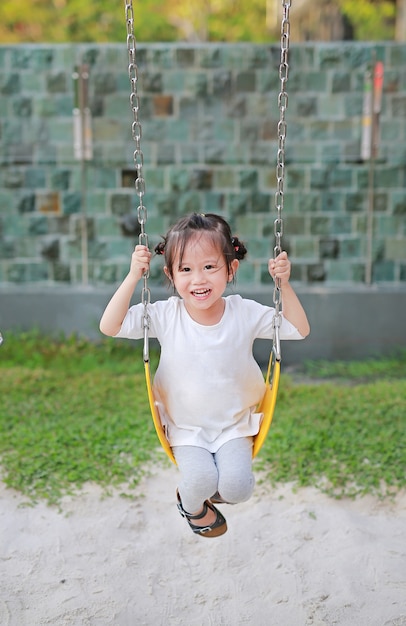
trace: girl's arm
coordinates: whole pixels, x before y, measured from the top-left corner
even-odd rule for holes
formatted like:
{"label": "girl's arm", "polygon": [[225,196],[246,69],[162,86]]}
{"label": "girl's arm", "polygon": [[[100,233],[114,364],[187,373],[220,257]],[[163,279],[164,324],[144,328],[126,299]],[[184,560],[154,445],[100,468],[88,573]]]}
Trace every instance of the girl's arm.
{"label": "girl's arm", "polygon": [[273,279],[278,278],[280,279],[283,315],[290,323],[294,325],[302,336],[305,337],[310,333],[310,326],[305,312],[294,290],[289,281],[291,270],[291,265],[286,252],[281,252],[276,259],[270,259],[268,265],[269,272]]}
{"label": "girl's arm", "polygon": [[129,308],[131,299],[137,284],[145,272],[149,270],[151,254],[147,247],[143,245],[137,245],[132,255],[130,269],[127,275],[112,297],[105,310],[99,324],[100,331],[104,334],[110,336],[115,336],[119,331]]}

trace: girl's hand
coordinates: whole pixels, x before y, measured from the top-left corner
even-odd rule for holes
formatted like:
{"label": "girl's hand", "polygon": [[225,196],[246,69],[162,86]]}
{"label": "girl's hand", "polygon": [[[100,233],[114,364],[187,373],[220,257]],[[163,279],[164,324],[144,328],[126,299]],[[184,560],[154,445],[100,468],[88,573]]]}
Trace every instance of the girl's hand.
{"label": "girl's hand", "polygon": [[291,268],[291,264],[289,260],[286,252],[282,252],[275,259],[271,258],[268,263],[268,269],[271,276],[274,280],[279,279],[282,287],[282,285],[288,283],[290,278]]}
{"label": "girl's hand", "polygon": [[130,274],[134,276],[137,280],[141,279],[145,272],[149,271],[151,257],[151,253],[148,248],[144,245],[139,244],[135,248],[131,258]]}

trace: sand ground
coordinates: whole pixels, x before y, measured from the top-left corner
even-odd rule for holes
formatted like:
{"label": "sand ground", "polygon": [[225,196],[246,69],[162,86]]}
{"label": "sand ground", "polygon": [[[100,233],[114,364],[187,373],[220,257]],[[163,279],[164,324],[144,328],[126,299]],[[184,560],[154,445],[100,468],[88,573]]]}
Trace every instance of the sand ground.
{"label": "sand ground", "polygon": [[77,496],[63,498],[61,511],[41,503],[33,507],[20,506],[24,498],[0,484],[0,626],[76,625],[107,626],[332,626],[406,626],[406,493],[401,493],[391,502],[369,497],[356,500],[333,500],[312,487],[293,492],[291,484],[273,489],[258,485],[251,501],[237,506],[222,505],[230,530],[216,540],[194,536],[176,510],[175,495],[177,472],[175,467],[152,469],[135,491],[136,498],[123,497],[117,490],[106,498],[99,487],[89,485]]}

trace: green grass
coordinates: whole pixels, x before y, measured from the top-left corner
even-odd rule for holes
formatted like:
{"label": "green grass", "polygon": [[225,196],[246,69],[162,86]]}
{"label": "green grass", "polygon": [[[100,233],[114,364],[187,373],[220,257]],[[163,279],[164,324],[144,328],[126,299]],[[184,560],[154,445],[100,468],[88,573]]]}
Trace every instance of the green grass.
{"label": "green grass", "polygon": [[[108,488],[125,484],[135,486],[151,463],[168,462],[158,445],[149,412],[140,346],[131,341],[104,340],[96,344],[75,337],[50,339],[33,332],[15,335],[8,333],[0,351],[0,462],[3,482],[10,487],[17,489],[31,501],[43,499],[56,504],[64,493],[73,493],[90,480]],[[268,437],[254,465],[270,483],[293,481],[298,486],[315,485],[336,497],[369,493],[385,496],[405,487],[406,351],[389,358],[347,363],[308,362],[296,380],[282,374],[275,418]]]}

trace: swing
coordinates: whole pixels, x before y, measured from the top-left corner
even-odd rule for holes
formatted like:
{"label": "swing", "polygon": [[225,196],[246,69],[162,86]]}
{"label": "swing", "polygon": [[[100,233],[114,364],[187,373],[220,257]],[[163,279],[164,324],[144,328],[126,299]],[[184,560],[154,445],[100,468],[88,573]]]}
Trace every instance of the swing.
{"label": "swing", "polygon": [[[277,183],[277,190],[275,194],[275,202],[277,217],[274,222],[275,244],[273,250],[275,257],[282,252],[281,239],[283,232],[282,212],[284,199],[284,184],[286,124],[285,115],[288,104],[288,96],[286,90],[286,83],[288,79],[288,56],[290,29],[289,14],[292,0],[282,0],[283,12],[281,26],[281,51],[279,71],[280,81],[280,92],[278,98],[280,117],[278,124],[278,145],[276,171]],[[133,155],[136,172],[135,189],[139,199],[137,211],[140,228],[139,243],[148,247],[148,236],[145,229],[147,218],[147,210],[143,202],[145,191],[145,180],[143,176],[143,154],[140,143],[142,132],[141,124],[139,120],[139,98],[137,89],[138,69],[136,62],[136,41],[133,28],[134,18],[132,0],[125,0],[125,11],[127,32],[128,70],[131,87],[130,102],[133,115],[132,136],[136,146]],[[258,454],[266,438],[273,419],[279,385],[281,356],[280,350],[279,329],[281,322],[280,306],[281,302],[281,291],[280,280],[276,278],[273,293],[273,300],[275,311],[273,322],[273,342],[266,375],[264,395],[256,410],[263,415],[259,431],[253,441],[253,458]],[[144,332],[144,344],[143,355],[146,385],[152,420],[160,443],[168,458],[176,465],[176,461],[162,424],[153,392],[149,353],[149,324],[148,305],[150,301],[150,291],[148,285],[149,272],[144,272],[141,300],[144,308],[143,326]]]}

